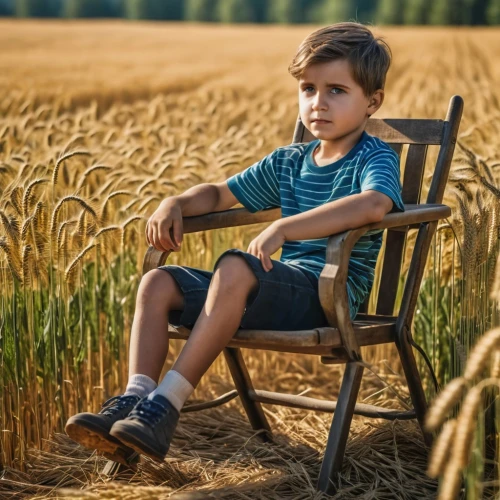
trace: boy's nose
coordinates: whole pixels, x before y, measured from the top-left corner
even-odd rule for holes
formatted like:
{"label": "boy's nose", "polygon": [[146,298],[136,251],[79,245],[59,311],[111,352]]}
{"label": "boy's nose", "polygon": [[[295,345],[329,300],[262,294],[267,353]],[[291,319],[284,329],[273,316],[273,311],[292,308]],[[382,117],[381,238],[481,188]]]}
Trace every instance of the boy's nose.
{"label": "boy's nose", "polygon": [[314,110],[319,109],[326,109],[326,102],[324,97],[318,93],[317,93],[314,98],[313,100],[312,107]]}

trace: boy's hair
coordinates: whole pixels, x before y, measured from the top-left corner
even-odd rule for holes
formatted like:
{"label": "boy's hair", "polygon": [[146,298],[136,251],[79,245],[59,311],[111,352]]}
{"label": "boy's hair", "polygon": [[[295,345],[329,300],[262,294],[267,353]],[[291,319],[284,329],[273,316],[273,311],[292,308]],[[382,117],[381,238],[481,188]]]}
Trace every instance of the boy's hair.
{"label": "boy's hair", "polygon": [[354,22],[345,22],[327,26],[316,31],[307,36],[300,46],[288,69],[289,73],[298,81],[308,65],[342,59],[346,59],[351,65],[353,78],[361,87],[366,96],[370,96],[378,89],[384,89],[386,75],[391,62],[391,52],[389,46],[379,37],[375,38],[371,31],[364,25]]}

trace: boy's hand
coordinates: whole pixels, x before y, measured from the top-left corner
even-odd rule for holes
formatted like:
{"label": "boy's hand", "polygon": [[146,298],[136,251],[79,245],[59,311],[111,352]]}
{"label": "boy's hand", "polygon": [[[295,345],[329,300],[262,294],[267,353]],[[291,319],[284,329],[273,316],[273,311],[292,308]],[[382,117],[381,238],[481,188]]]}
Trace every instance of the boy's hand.
{"label": "boy's hand", "polygon": [[275,222],[269,226],[258,236],[250,242],[247,252],[259,258],[265,271],[269,272],[273,267],[270,256],[280,248],[281,248],[285,241],[285,236],[280,226]]}
{"label": "boy's hand", "polygon": [[157,209],[149,219],[146,226],[146,238],[148,245],[152,245],[156,249],[160,251],[180,251],[180,247],[183,237],[183,224],[181,207],[178,201],[174,197],[170,197],[163,200]]}

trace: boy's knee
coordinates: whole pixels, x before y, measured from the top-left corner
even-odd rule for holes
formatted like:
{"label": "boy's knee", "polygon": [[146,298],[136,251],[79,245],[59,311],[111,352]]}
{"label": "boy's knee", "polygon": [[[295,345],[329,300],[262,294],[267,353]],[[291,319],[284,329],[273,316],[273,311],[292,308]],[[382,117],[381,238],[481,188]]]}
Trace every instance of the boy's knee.
{"label": "boy's knee", "polygon": [[171,293],[178,293],[178,286],[172,276],[166,271],[159,269],[154,269],[147,272],[142,278],[139,285],[137,299],[150,303],[157,300],[166,305],[166,300]]}
{"label": "boy's knee", "polygon": [[214,273],[214,278],[219,280],[227,287],[235,286],[241,288],[242,285],[247,285],[252,289],[258,285],[258,281],[253,271],[250,266],[244,258],[240,256],[232,254],[229,254],[221,258]]}

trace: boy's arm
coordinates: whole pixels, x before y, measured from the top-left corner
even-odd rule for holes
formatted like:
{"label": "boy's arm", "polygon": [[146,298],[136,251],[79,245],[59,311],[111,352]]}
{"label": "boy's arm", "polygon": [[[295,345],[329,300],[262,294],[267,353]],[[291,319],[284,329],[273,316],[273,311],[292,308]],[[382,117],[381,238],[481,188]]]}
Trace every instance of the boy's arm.
{"label": "boy's arm", "polygon": [[190,188],[180,195],[172,197],[179,202],[183,216],[188,216],[203,215],[212,212],[227,210],[239,202],[229,189],[225,180],[224,182],[211,184],[207,183],[197,185]]}
{"label": "boy's arm", "polygon": [[349,229],[353,229],[368,224],[381,221],[392,208],[393,202],[390,197],[380,192],[372,190],[368,190],[360,193],[348,196],[325,204],[315,208],[274,222],[281,230],[286,241],[313,239],[323,238]]}
{"label": "boy's arm", "polygon": [[204,215],[211,212],[220,211],[228,209],[238,201],[229,190],[226,182],[214,184],[202,184],[192,187],[180,195],[166,198],[162,201],[157,209],[149,219],[146,225],[146,242],[157,250],[162,251],[179,251],[183,238],[183,217],[188,216]]}

